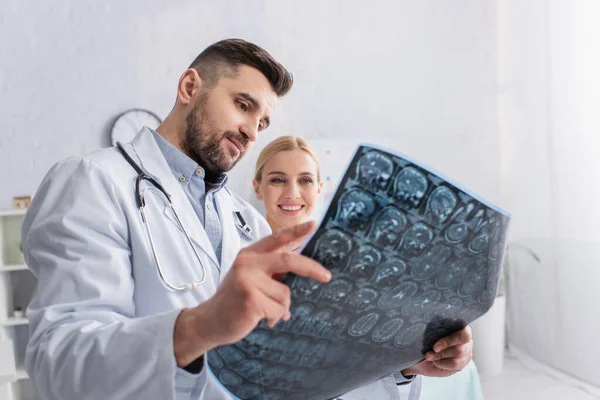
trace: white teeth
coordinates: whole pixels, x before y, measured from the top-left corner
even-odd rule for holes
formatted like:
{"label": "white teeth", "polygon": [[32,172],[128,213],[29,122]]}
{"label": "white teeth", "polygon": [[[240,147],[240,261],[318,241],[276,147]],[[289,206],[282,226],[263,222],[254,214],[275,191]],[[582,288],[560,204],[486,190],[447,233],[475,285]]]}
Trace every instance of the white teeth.
{"label": "white teeth", "polygon": [[282,209],[288,211],[297,211],[301,209],[301,206],[281,206]]}

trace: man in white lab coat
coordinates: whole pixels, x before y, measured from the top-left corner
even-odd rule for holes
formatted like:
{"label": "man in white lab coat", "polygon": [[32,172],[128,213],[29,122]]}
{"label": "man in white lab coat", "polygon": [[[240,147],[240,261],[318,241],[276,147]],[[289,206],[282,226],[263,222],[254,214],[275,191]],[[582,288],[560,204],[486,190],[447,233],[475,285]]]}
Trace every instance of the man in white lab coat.
{"label": "man in white lab coat", "polygon": [[[268,128],[277,100],[291,89],[293,79],[287,70],[260,47],[241,40],[226,40],[213,44],[200,54],[179,79],[175,106],[156,132],[144,127],[131,143],[57,163],[44,178],[23,223],[23,240],[26,262],[39,280],[39,291],[27,309],[31,324],[31,336],[26,355],[26,368],[41,397],[49,400],[116,399],[229,399],[229,395],[207,371],[203,355],[212,348],[241,340],[264,318],[270,326],[289,317],[290,289],[275,278],[289,272],[327,283],[331,273],[311,259],[285,250],[287,245],[308,235],[315,225],[308,223],[271,235],[267,224],[257,211],[226,188],[227,173],[252,146],[261,131]],[[411,386],[415,375],[447,376],[463,368],[471,358],[471,333],[467,328],[439,342],[428,360],[388,377],[379,387]],[[399,398],[400,392],[394,389],[389,398]]]}

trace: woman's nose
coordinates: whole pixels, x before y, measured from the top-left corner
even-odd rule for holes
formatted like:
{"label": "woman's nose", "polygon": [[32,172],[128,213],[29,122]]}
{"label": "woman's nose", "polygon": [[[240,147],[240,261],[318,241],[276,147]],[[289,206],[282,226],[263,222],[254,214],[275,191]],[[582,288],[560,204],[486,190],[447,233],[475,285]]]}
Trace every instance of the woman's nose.
{"label": "woman's nose", "polygon": [[291,199],[295,199],[300,197],[300,192],[298,187],[296,184],[292,184],[288,186],[286,191],[285,194],[285,198]]}

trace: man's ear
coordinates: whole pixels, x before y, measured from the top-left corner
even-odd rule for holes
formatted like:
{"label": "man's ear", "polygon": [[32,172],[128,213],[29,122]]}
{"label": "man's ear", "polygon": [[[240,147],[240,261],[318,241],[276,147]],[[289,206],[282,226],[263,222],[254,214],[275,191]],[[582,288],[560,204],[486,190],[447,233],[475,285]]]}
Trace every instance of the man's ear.
{"label": "man's ear", "polygon": [[254,190],[257,200],[262,201],[263,201],[263,197],[261,193],[260,194],[260,189],[259,184],[255,178],[252,183],[253,183],[253,186]]}
{"label": "man's ear", "polygon": [[202,81],[197,71],[193,68],[189,68],[182,74],[179,80],[177,97],[179,103],[185,106],[189,105],[192,101],[195,95],[200,89]]}

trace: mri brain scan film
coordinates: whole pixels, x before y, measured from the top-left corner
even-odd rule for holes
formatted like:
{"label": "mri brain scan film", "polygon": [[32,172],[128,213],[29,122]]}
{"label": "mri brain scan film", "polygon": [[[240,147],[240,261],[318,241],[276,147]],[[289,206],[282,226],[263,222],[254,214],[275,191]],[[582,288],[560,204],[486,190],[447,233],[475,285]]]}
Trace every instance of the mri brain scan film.
{"label": "mri brain scan film", "polygon": [[238,399],[331,399],[378,379],[420,362],[436,341],[459,330],[485,313],[491,306],[497,291],[509,222],[508,214],[422,166],[401,156],[373,146],[360,145],[357,149],[343,176],[318,228],[303,247],[302,254],[317,260],[332,272],[333,278],[327,285],[290,274],[284,280],[292,292],[291,318],[271,329],[263,322],[240,342],[209,351],[207,361],[210,371],[226,390]]}

